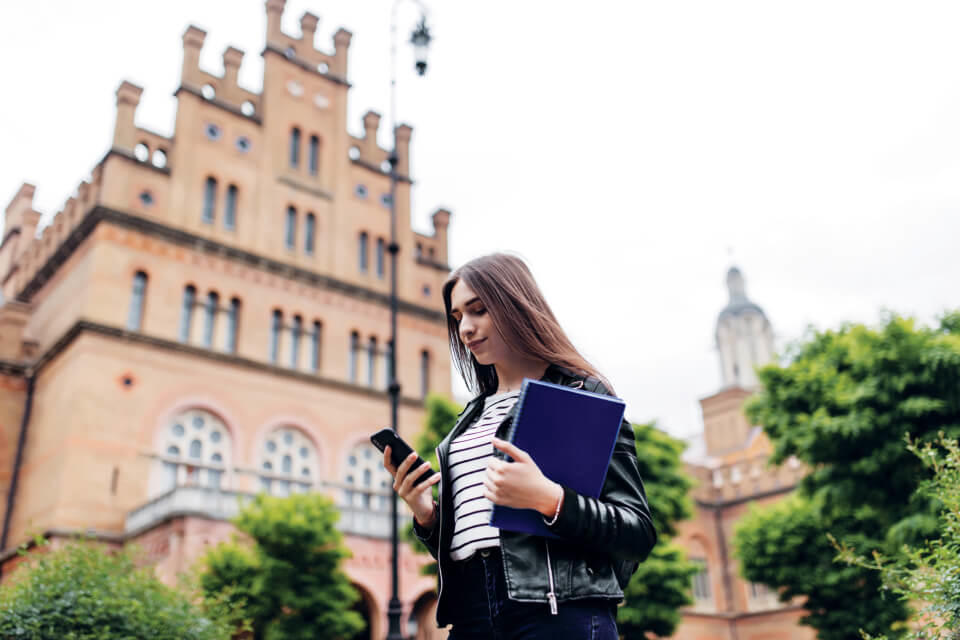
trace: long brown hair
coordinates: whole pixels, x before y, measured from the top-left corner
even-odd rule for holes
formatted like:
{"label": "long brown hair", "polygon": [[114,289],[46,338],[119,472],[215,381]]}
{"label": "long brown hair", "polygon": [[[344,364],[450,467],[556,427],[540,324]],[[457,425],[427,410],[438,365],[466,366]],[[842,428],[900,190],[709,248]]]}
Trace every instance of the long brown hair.
{"label": "long brown hair", "polygon": [[609,386],[604,378],[575,348],[559,324],[527,266],[520,258],[508,254],[496,253],[474,259],[455,270],[444,283],[442,293],[447,318],[450,347],[455,365],[470,390],[485,395],[495,392],[498,386],[498,379],[494,365],[481,365],[460,339],[457,320],[451,315],[451,291],[458,281],[463,280],[475,293],[491,317],[493,325],[507,346],[518,353],[564,367],[576,373],[597,377]]}

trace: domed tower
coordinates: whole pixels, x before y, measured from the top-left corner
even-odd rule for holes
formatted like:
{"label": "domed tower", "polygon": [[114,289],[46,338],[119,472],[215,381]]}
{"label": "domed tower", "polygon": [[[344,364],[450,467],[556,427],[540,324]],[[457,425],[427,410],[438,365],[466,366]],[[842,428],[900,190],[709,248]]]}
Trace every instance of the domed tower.
{"label": "domed tower", "polygon": [[716,341],[720,359],[722,379],[722,388],[735,387],[751,389],[759,385],[754,368],[768,363],[774,358],[773,335],[772,327],[761,307],[749,300],[746,294],[743,276],[738,268],[732,266],[727,274],[727,285],[729,292],[729,302],[719,315],[716,328]]}

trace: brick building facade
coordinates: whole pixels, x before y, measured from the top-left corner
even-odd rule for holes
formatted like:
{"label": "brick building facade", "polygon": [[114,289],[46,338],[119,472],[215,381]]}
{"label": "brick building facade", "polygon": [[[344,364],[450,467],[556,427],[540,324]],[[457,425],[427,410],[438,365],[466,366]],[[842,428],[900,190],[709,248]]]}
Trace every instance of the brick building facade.
{"label": "brick building facade", "polygon": [[[284,0],[268,0],[262,91],[255,93],[237,84],[244,53],[232,46],[224,52],[222,76],[198,67],[205,32],[191,25],[183,35],[183,61],[174,132],[168,137],[138,126],[134,120],[142,89],[126,81],[117,90],[115,135],[109,150],[41,234],[32,185],[23,185],[7,208],[0,255],[0,480],[4,572],[17,561],[12,551],[36,532],[56,539],[84,531],[109,543],[137,542],[150,554],[165,579],[190,566],[207,546],[229,537],[239,498],[257,492],[323,491],[338,503],[347,546],[354,552],[345,569],[362,594],[371,638],[383,638],[389,594],[389,478],[367,436],[391,420],[388,394],[390,186],[388,152],[376,143],[380,115],[367,112],[362,139],[347,134],[348,58],[351,34],[342,28],[333,36],[332,53],[313,46],[318,17],[304,14],[299,38],[281,32]],[[412,129],[402,124],[392,133],[400,179],[396,194],[399,300],[397,360],[401,394],[398,429],[409,438],[421,428],[427,391],[450,394],[450,364],[440,290],[447,273],[448,210],[436,210],[430,236],[411,229],[409,159]],[[401,599],[409,630],[432,636],[434,579],[418,574],[424,561],[404,544],[400,554]]]}

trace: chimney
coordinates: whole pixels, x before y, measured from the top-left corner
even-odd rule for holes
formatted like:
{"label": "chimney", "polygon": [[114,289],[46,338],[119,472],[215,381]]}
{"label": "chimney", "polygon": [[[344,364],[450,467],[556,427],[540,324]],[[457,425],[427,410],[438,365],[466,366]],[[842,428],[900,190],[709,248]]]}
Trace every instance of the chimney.
{"label": "chimney", "polygon": [[143,89],[127,81],[123,81],[116,92],[116,115],[113,147],[129,153],[133,152],[136,140],[135,114]]}
{"label": "chimney", "polygon": [[189,84],[198,85],[202,84],[199,72],[199,60],[200,54],[206,35],[206,31],[192,25],[187,28],[182,38],[183,44],[183,62],[181,76],[181,84],[185,85]]}
{"label": "chimney", "polygon": [[223,55],[224,77],[226,87],[230,88],[234,88],[238,86],[238,74],[244,55],[243,51],[230,45],[225,51]]}
{"label": "chimney", "polygon": [[310,50],[314,50],[314,44],[315,36],[319,20],[319,17],[309,12],[305,12],[300,21],[301,29],[301,41],[309,46]]}
{"label": "chimney", "polygon": [[347,76],[347,56],[352,37],[352,33],[341,27],[333,36],[335,46],[334,51],[334,55],[331,61],[330,70],[333,74],[345,80]]}
{"label": "chimney", "polygon": [[397,154],[397,175],[409,178],[409,146],[413,128],[405,124],[401,124],[395,128],[395,147]]}
{"label": "chimney", "polygon": [[272,43],[279,43],[282,38],[281,23],[282,15],[286,4],[286,0],[267,0],[266,4],[267,20],[267,28],[266,41],[268,45]]}
{"label": "chimney", "polygon": [[377,132],[381,117],[377,112],[370,110],[363,117],[364,131],[365,129],[364,142],[361,157],[368,162],[373,162],[376,156],[377,144]]}
{"label": "chimney", "polygon": [[434,230],[434,235],[437,240],[438,255],[436,257],[436,261],[444,265],[448,265],[448,229],[451,213],[448,209],[438,208],[432,215],[432,219]]}

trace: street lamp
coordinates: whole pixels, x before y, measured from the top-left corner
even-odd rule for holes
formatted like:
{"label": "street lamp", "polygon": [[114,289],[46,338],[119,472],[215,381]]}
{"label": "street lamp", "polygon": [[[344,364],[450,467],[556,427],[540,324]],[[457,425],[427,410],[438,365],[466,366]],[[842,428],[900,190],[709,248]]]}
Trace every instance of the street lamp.
{"label": "street lamp", "polygon": [[[390,242],[388,247],[391,267],[390,300],[390,336],[388,369],[390,373],[388,389],[391,405],[391,427],[396,433],[398,425],[398,406],[401,386],[397,380],[396,354],[397,350],[397,256],[400,248],[397,242],[396,197],[398,179],[398,159],[396,139],[396,51],[397,9],[402,0],[394,0],[391,13],[391,93],[390,126],[394,137],[392,150],[389,155],[390,177]],[[398,596],[398,499],[394,492],[391,503],[391,596],[388,606],[388,627],[387,640],[404,640],[401,625],[402,606]],[[415,49],[415,67],[420,77],[426,73],[426,54],[431,38],[426,22],[426,7],[418,0],[412,0],[421,10],[421,19],[409,38]]]}

